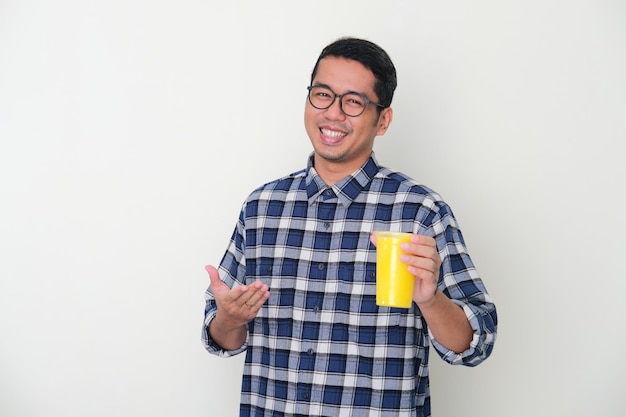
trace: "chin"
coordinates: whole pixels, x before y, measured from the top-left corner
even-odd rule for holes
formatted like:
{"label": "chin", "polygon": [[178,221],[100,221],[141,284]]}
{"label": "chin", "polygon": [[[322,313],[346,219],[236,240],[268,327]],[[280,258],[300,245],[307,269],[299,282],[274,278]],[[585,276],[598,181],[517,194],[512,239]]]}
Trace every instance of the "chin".
{"label": "chin", "polygon": [[338,152],[330,152],[317,149],[316,151],[315,149],[316,156],[324,160],[329,162],[333,162],[337,163],[342,162],[345,160],[346,156],[344,153]]}

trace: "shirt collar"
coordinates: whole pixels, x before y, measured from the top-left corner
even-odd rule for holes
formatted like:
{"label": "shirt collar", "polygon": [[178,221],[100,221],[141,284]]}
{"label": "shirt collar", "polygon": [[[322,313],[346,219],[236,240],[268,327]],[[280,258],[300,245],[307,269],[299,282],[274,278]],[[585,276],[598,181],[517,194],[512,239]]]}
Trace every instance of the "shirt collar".
{"label": "shirt collar", "polygon": [[314,167],[314,152],[308,156],[306,181],[307,193],[309,204],[313,203],[319,196],[323,192],[330,190],[336,195],[339,201],[343,206],[348,207],[360,193],[371,181],[379,171],[380,167],[377,162],[373,151],[367,161],[357,170],[332,186],[328,186],[321,178]]}

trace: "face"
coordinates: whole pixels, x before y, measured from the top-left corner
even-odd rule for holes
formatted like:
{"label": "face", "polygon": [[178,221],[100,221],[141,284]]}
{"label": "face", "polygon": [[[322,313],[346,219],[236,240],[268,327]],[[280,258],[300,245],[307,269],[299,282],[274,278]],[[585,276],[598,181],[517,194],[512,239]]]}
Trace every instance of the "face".
{"label": "face", "polygon": [[[392,108],[383,109],[379,117],[376,105],[370,104],[360,116],[352,117],[345,115],[339,107],[339,100],[337,99],[328,109],[320,110],[313,107],[307,99],[305,107],[305,127],[315,152],[314,160],[316,169],[327,183],[334,183],[359,168],[369,157],[373,147],[375,136],[384,134],[392,119]],[[357,61],[334,57],[326,57],[320,61],[316,76],[311,85],[323,84],[330,87],[335,94],[343,94],[347,92],[357,92],[376,102],[379,100],[374,91],[375,78],[372,72]]]}

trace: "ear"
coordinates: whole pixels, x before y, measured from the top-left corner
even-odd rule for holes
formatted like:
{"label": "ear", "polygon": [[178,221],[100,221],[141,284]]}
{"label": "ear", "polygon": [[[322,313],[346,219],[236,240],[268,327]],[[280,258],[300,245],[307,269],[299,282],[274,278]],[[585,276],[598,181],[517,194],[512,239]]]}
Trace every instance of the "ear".
{"label": "ear", "polygon": [[381,136],[385,134],[388,128],[392,121],[393,117],[393,111],[391,107],[389,107],[382,110],[377,123],[377,130],[376,135]]}

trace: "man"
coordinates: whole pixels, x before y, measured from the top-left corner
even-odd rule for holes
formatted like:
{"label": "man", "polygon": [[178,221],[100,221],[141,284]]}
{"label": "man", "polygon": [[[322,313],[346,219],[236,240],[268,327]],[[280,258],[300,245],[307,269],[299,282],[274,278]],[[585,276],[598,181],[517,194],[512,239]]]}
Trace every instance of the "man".
{"label": "man", "polygon": [[[432,190],[378,164],[373,153],[374,138],[385,133],[392,120],[391,102],[396,85],[395,67],[385,51],[369,41],[345,37],[325,47],[314,67],[305,108],[305,127],[314,149],[306,169],[261,186],[246,199],[230,242],[218,270],[209,264],[210,286],[207,291],[203,339],[207,351],[225,357],[246,351],[239,416],[429,416],[428,359],[430,343],[448,363],[475,366],[490,356],[496,336],[497,312],[467,253],[461,232],[448,205]],[[393,230],[413,233],[401,259],[415,277],[412,307],[405,309],[376,306],[375,297],[375,230]]]}

